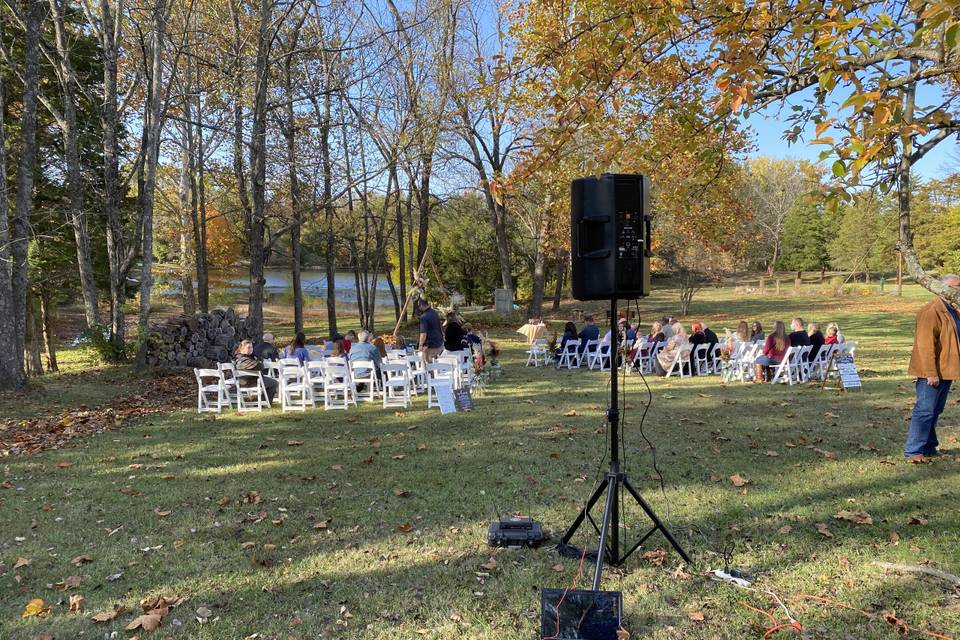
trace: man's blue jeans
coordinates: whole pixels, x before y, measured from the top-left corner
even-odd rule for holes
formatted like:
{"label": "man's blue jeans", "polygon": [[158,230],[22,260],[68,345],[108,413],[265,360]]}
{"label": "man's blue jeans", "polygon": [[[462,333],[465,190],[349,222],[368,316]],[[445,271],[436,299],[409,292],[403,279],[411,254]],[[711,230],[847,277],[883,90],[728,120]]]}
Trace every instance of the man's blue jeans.
{"label": "man's blue jeans", "polygon": [[952,381],[942,379],[937,387],[930,386],[924,377],[916,380],[916,403],[913,410],[904,452],[904,456],[927,455],[935,455],[938,444],[936,432],[937,421],[945,406]]}

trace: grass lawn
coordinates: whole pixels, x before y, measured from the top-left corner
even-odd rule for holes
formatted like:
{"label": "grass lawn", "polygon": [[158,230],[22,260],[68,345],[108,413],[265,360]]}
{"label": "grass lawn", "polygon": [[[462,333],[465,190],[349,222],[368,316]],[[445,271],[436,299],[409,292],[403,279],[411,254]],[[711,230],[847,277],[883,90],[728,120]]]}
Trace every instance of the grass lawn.
{"label": "grass lawn", "polygon": [[[606,373],[524,368],[523,344],[503,330],[503,375],[491,383],[473,413],[442,416],[421,398],[403,413],[367,405],[347,412],[267,413],[202,418],[193,411],[195,388],[185,388],[181,408],[49,453],[0,460],[0,639],[123,637],[141,598],[163,595],[187,598],[167,614],[159,631],[138,633],[141,638],[538,638],[540,588],[589,585],[592,568],[558,556],[549,546],[535,550],[492,550],[485,545],[487,525],[498,510],[530,512],[558,539],[604,471]],[[960,444],[960,409],[954,395],[940,425],[943,457],[930,465],[909,465],[900,456],[913,394],[904,368],[912,341],[913,314],[929,295],[909,286],[904,296],[737,298],[731,288],[703,291],[691,310],[718,331],[742,318],[837,320],[848,338],[859,341],[857,356],[865,391],[840,395],[807,387],[722,385],[718,379],[648,379],[654,400],[644,425],[666,482],[663,494],[638,424],[647,393],[639,376],[627,376],[626,461],[630,477],[696,561],[688,568],[657,534],[621,568],[606,569],[602,588],[623,591],[626,628],[633,638],[761,638],[772,621],[746,604],[787,620],[766,591],[777,593],[811,638],[893,638],[899,631],[884,615],[941,638],[960,634],[960,598],[945,583],[920,576],[887,573],[873,562],[908,563],[960,574]],[[20,416],[75,403],[95,404],[123,391],[127,369],[108,369],[90,378],[72,373],[46,380],[42,395],[0,398],[0,410]],[[702,573],[725,562],[756,576],[756,592],[709,581]],[[673,293],[661,292],[639,306],[645,321],[672,309]],[[645,533],[648,520],[626,503],[626,537]],[[43,598],[52,611],[47,617],[20,618],[32,598]],[[857,524],[833,518],[841,511],[867,511],[873,524]],[[89,618],[117,604],[132,610],[98,625]],[[68,599],[80,592],[86,599],[83,613],[70,613]],[[79,575],[79,585],[64,592],[55,587]],[[739,488],[729,479],[736,473],[750,482]],[[798,637],[788,628],[772,637]]]}

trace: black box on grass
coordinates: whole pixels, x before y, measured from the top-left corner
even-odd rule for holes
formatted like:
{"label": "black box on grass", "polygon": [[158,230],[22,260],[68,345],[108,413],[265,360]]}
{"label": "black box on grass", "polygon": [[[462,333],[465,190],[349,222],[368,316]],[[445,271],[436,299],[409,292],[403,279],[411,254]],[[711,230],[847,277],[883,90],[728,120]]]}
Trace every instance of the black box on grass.
{"label": "black box on grass", "polygon": [[541,594],[541,630],[540,637],[555,640],[617,640],[617,631],[621,628],[622,598],[621,592],[556,589],[542,589]]}

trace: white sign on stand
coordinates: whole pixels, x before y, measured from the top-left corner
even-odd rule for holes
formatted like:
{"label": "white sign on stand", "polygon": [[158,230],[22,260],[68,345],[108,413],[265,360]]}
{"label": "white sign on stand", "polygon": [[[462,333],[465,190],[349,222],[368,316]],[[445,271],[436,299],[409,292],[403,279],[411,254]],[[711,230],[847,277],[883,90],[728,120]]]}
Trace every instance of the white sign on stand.
{"label": "white sign on stand", "polygon": [[441,414],[447,414],[456,412],[456,407],[454,394],[452,385],[440,385],[435,388],[437,399],[440,406]]}

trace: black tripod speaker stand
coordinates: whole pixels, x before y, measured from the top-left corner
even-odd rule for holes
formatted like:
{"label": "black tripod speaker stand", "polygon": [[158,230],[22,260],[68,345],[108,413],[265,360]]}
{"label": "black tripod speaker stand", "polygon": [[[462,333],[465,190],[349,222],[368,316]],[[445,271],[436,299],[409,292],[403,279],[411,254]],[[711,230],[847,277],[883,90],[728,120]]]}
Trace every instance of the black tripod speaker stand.
{"label": "black tripod speaker stand", "polygon": [[[589,521],[600,536],[592,590],[599,590],[604,559],[611,565],[620,565],[655,532],[660,531],[678,553],[688,564],[692,564],[690,558],[646,501],[631,483],[620,467],[619,448],[618,373],[618,333],[616,325],[617,302],[615,298],[611,302],[611,343],[610,347],[611,399],[608,415],[611,453],[610,466],[605,478],[596,488],[588,501],[561,539],[560,546],[568,544],[585,519]],[[625,489],[653,522],[653,527],[634,544],[627,549],[625,542],[621,553],[620,526],[620,495]],[[605,492],[606,499],[600,528],[589,512]]]}

